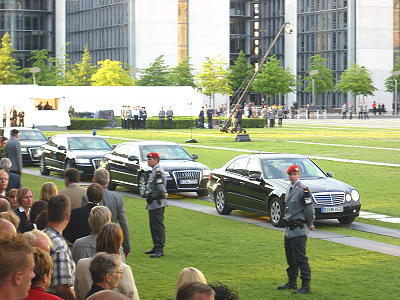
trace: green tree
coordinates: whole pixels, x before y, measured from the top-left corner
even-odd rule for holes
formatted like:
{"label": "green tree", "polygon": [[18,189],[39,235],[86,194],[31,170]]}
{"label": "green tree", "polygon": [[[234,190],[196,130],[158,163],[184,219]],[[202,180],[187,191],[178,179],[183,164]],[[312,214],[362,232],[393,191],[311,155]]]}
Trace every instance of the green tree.
{"label": "green tree", "polygon": [[266,95],[268,97],[273,97],[280,94],[286,94],[292,92],[296,90],[297,84],[296,76],[292,74],[290,70],[284,68],[280,65],[280,61],[273,56],[272,55],[264,65],[260,73],[256,75],[256,78],[253,83],[253,89],[256,91]]}
{"label": "green tree", "polygon": [[0,59],[0,84],[14,84],[22,82],[22,78],[20,75],[20,68],[17,64],[16,60],[13,56],[14,51],[15,51],[12,47],[11,39],[9,34],[5,33],[1,38]]}
{"label": "green tree", "polygon": [[155,59],[155,61],[151,63],[149,67],[144,69],[140,71],[140,78],[138,81],[138,85],[143,86],[166,86],[170,85],[169,78],[169,67],[165,63],[163,54]]}
{"label": "green tree", "polygon": [[372,79],[368,71],[364,66],[360,66],[354,63],[350,67],[343,72],[339,81],[336,85],[335,88],[336,91],[345,92],[343,93],[351,92],[353,96],[363,95],[362,96],[374,95],[374,91],[378,89],[374,87]]}
{"label": "green tree", "polygon": [[40,50],[32,50],[32,56],[28,59],[32,61],[32,67],[40,67],[40,72],[35,74],[36,82],[38,85],[49,86],[53,86],[58,85],[59,82],[62,81],[62,77],[57,71],[55,67],[55,61],[49,57],[48,50],[46,49],[42,49]]}
{"label": "green tree", "polygon": [[397,71],[400,71],[400,57],[396,57],[396,58],[392,72],[392,75],[387,78],[386,77],[385,83],[386,91],[390,92],[394,92],[395,90],[395,78],[397,81],[397,91],[400,91],[400,75],[394,76],[393,73]]}
{"label": "green tree", "polygon": [[326,93],[332,90],[335,84],[335,83],[332,71],[327,67],[327,60],[318,54],[311,57],[311,62],[310,66],[308,70],[308,74],[313,70],[317,70],[319,74],[313,75],[309,75],[303,78],[304,81],[308,82],[305,91],[311,93],[312,91],[312,79],[314,79],[314,88],[315,94]]}
{"label": "green tree", "polygon": [[244,82],[246,82],[251,74],[253,73],[253,69],[252,66],[247,63],[245,53],[241,50],[238,57],[237,58],[234,62],[230,69],[229,79],[232,90],[235,91],[242,87],[242,89],[246,88],[242,86]]}
{"label": "green tree", "polygon": [[99,61],[98,63],[100,67],[91,77],[90,81],[91,81],[93,86],[134,86],[134,79],[128,72],[128,71],[122,68],[122,62],[118,61],[113,61],[109,59],[105,59],[107,60]]}
{"label": "green tree", "polygon": [[194,69],[192,65],[189,61],[191,59],[187,56],[183,61],[179,63],[176,67],[171,69],[168,76],[168,80],[169,84],[175,86],[189,86],[196,87],[195,81],[194,80],[193,71]]}
{"label": "green tree", "polygon": [[221,58],[209,58],[207,57],[205,62],[202,65],[202,71],[195,77],[197,81],[197,86],[202,89],[202,93],[211,98],[214,98],[215,94],[230,95],[232,94],[232,90],[229,81],[229,71],[226,66],[226,63],[223,62]]}
{"label": "green tree", "polygon": [[72,66],[73,67],[66,71],[66,80],[65,85],[78,86],[90,86],[91,82],[90,80],[95,71],[96,67],[91,63],[91,57],[90,52],[87,45],[85,45],[82,56],[81,61]]}

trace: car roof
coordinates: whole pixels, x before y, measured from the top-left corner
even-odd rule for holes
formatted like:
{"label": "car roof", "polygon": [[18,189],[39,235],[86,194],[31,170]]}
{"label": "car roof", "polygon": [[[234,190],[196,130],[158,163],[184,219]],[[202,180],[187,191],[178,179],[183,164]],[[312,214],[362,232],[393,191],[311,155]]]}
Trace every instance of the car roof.
{"label": "car roof", "polygon": [[69,134],[63,133],[61,134],[57,134],[53,136],[68,138],[73,137],[87,137],[96,138],[100,138],[104,139],[103,137],[99,136],[94,136],[91,134]]}
{"label": "car roof", "polygon": [[237,156],[236,158],[241,157],[253,157],[261,159],[269,159],[288,158],[306,158],[308,157],[304,155],[285,153],[257,153],[255,154],[246,154]]}
{"label": "car roof", "polygon": [[180,145],[174,142],[162,141],[157,141],[151,140],[153,141],[132,141],[122,143],[124,144],[129,144],[141,146],[152,145]]}
{"label": "car roof", "polygon": [[0,128],[2,129],[10,131],[14,129],[16,129],[20,131],[22,130],[26,131],[24,130],[29,131],[42,131],[36,128],[32,129],[34,128],[24,127],[2,127],[4,128]]}

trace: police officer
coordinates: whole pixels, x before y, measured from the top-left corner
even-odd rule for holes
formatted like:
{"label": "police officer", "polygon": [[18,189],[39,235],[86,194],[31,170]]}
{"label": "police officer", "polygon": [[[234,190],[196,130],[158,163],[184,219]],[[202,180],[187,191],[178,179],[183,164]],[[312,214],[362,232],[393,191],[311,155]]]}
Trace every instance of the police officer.
{"label": "police officer", "polygon": [[159,112],[159,128],[162,129],[164,128],[165,112],[163,107],[161,107],[161,110]]}
{"label": "police officer", "polygon": [[[306,294],[311,292],[310,287],[311,271],[306,254],[306,245],[308,229],[315,230],[313,223],[315,218],[310,190],[300,181],[300,168],[296,165],[292,165],[288,168],[287,173],[291,184],[286,194],[285,203],[285,234],[284,241],[286,257],[288,265],[287,271],[288,279],[287,283],[277,288],[278,290],[295,289],[294,294]],[[301,288],[297,289],[297,278],[300,269],[300,277],[302,280],[302,284]]]}
{"label": "police officer", "polygon": [[171,129],[173,128],[173,111],[171,107],[169,107],[169,108],[166,112],[167,120],[168,128]]}
{"label": "police officer", "polygon": [[151,254],[150,258],[158,258],[164,256],[165,237],[164,214],[164,210],[167,205],[166,202],[167,195],[166,186],[166,180],[167,174],[159,165],[159,154],[155,152],[147,153],[147,163],[152,169],[146,186],[145,197],[147,201],[146,209],[148,210],[149,216],[150,229],[153,243],[153,247],[151,250],[144,252],[147,254]]}

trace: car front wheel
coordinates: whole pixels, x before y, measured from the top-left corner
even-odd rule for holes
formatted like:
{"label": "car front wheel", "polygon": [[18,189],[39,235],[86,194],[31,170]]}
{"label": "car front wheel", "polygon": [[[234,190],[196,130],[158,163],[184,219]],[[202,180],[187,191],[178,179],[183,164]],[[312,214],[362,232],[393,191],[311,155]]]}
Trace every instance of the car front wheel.
{"label": "car front wheel", "polygon": [[275,197],[271,200],[269,207],[269,213],[271,224],[276,227],[283,227],[284,221],[283,222],[284,214],[284,207],[283,203],[279,198]]}
{"label": "car front wheel", "polygon": [[44,157],[41,157],[40,160],[40,167],[39,165],[41,175],[48,175],[50,174],[50,170],[46,168],[45,161]]}
{"label": "car front wheel", "polygon": [[230,209],[227,203],[224,191],[222,189],[218,189],[215,195],[215,204],[217,212],[222,215],[228,215],[231,213],[232,209]]}
{"label": "car front wheel", "polygon": [[346,217],[339,217],[338,220],[341,224],[348,225],[354,222],[354,221],[356,217],[357,216],[348,216]]}
{"label": "car front wheel", "polygon": [[139,175],[138,184],[138,188],[140,196],[145,196],[146,188],[148,177],[143,173]]}

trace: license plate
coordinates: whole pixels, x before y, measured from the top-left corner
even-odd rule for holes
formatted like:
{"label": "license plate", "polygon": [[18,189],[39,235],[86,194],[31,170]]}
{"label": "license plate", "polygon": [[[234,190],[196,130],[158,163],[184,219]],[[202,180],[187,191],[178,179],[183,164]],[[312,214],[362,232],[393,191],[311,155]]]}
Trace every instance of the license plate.
{"label": "license plate", "polygon": [[37,158],[38,156],[38,154],[34,153],[36,154],[32,154],[33,159],[34,158]]}
{"label": "license plate", "polygon": [[322,207],[321,209],[321,213],[330,213],[343,212],[343,206],[338,206],[336,207]]}
{"label": "license plate", "polygon": [[179,183],[182,184],[197,184],[198,182],[198,180],[196,179],[188,179],[184,180],[180,180]]}

